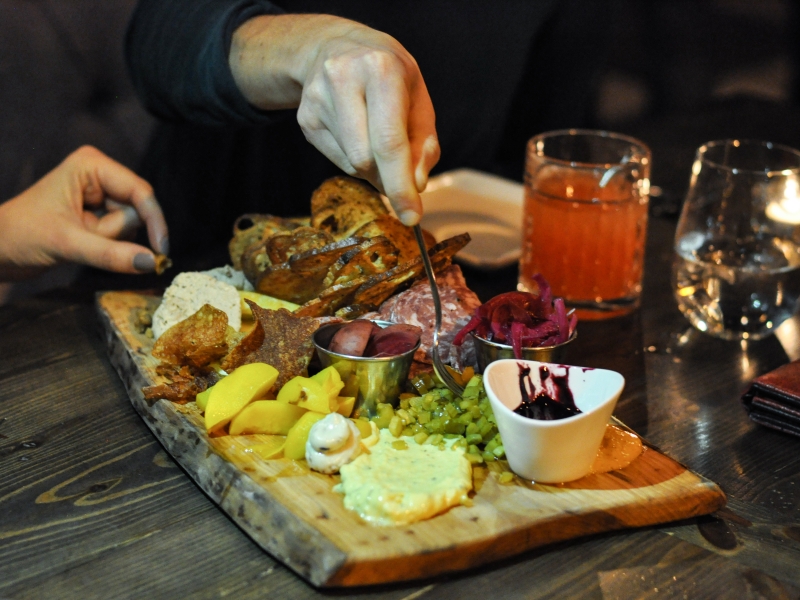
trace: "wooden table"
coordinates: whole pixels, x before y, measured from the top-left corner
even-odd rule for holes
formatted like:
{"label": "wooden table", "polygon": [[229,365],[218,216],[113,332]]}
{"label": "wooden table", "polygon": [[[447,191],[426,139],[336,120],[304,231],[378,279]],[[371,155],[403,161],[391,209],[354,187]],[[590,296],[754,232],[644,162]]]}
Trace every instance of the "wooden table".
{"label": "wooden table", "polygon": [[[800,318],[783,325],[778,336],[741,348],[738,344],[712,339],[690,329],[673,302],[668,281],[674,219],[653,218],[649,233],[645,291],[642,309],[630,317],[599,323],[583,323],[570,362],[622,371],[629,383],[615,414],[666,453],[720,484],[730,499],[727,507],[713,516],[651,529],[629,530],[553,545],[483,569],[445,578],[389,587],[325,591],[314,589],[262,551],[222,514],[168,457],[133,409],[97,335],[97,320],[90,296],[84,293],[25,300],[0,309],[0,598],[218,598],[304,598],[324,595],[393,598],[492,598],[577,597],[797,598],[800,590],[800,440],[752,424],[745,414],[738,397],[752,378],[800,355]],[[482,298],[513,288],[515,271],[466,275]]]}

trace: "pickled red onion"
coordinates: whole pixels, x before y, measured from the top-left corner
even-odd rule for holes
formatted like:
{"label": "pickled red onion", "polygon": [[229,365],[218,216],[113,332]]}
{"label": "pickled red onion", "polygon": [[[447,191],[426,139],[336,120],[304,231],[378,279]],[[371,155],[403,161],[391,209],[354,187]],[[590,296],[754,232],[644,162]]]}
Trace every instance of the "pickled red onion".
{"label": "pickled red onion", "polygon": [[577,318],[574,314],[568,317],[563,297],[552,299],[552,292],[548,283],[539,273],[533,276],[538,286],[538,294],[515,291],[498,295],[475,309],[474,317],[461,329],[453,340],[453,344],[460,346],[469,333],[490,341],[511,345],[516,358],[522,359],[522,348],[551,346],[566,342],[572,335],[577,325]]}

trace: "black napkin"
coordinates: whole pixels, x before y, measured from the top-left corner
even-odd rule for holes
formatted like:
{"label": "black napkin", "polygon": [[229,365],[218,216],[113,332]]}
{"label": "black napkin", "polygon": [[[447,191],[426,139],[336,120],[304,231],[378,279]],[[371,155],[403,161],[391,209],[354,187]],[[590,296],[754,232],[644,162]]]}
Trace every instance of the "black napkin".
{"label": "black napkin", "polygon": [[755,379],[748,390],[742,395],[742,400],[751,419],[756,423],[800,437],[800,359],[782,366]]}

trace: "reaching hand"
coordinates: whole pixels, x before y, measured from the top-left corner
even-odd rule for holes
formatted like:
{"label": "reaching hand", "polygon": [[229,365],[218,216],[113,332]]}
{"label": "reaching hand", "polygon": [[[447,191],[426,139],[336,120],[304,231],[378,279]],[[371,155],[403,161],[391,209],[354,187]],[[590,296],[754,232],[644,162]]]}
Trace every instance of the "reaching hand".
{"label": "reaching hand", "polygon": [[[152,187],[145,181],[95,148],[85,146],[72,153],[57,167],[20,195],[0,205],[0,279],[17,279],[31,275],[61,262],[76,262],[126,274],[154,271],[155,259],[153,252],[140,245],[118,239],[129,235],[142,224],[146,224],[151,246],[164,254],[168,253],[168,231],[161,209],[154,197]],[[95,212],[109,209],[101,217]]]}
{"label": "reaching hand", "polygon": [[419,192],[425,189],[429,172],[438,161],[440,151],[436,134],[434,110],[420,71],[414,58],[392,37],[354,22],[325,15],[283,15],[258,17],[244,24],[234,35],[230,61],[235,80],[249,101],[260,108],[298,107],[298,121],[307,139],[346,173],[366,179],[387,196],[401,220],[408,225],[417,223],[422,213]]}

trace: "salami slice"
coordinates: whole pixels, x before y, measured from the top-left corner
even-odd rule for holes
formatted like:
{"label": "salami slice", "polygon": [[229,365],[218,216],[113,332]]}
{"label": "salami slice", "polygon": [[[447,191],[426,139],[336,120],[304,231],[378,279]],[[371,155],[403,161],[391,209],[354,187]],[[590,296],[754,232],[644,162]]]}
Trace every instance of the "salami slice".
{"label": "salami slice", "polygon": [[[460,370],[467,366],[476,366],[475,350],[470,338],[460,348],[452,346],[452,341],[458,331],[466,325],[475,310],[481,303],[476,294],[467,287],[459,265],[451,265],[437,275],[437,285],[442,306],[442,328],[439,347],[440,355],[445,362]],[[414,325],[422,329],[421,344],[415,356],[415,360],[432,364],[431,351],[435,321],[435,314],[430,287],[427,280],[421,280],[407,290],[392,297],[382,304],[379,311],[381,320]]]}

